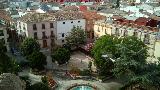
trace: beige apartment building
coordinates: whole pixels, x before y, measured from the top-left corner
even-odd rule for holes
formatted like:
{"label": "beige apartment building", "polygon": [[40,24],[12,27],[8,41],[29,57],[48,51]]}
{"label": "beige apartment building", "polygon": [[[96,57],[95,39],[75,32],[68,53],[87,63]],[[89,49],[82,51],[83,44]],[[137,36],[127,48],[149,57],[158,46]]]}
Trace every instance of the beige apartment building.
{"label": "beige apartment building", "polygon": [[130,24],[117,22],[109,20],[102,20],[104,21],[99,21],[95,22],[94,27],[94,34],[95,38],[98,38],[102,36],[107,34],[111,35],[120,36],[118,37],[131,36],[135,36],[145,43],[149,48],[148,52],[150,56],[156,57],[160,57],[160,54],[157,53],[160,52],[160,45],[159,41],[157,37],[158,37],[159,29],[155,27],[153,28],[154,27],[139,26],[135,24]]}

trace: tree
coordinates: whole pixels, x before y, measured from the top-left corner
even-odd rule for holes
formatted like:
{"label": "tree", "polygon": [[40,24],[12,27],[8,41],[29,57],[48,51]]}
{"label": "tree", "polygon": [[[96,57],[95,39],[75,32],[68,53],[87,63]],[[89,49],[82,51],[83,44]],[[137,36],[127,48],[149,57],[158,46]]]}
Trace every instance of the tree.
{"label": "tree", "polygon": [[120,55],[116,47],[117,47],[116,44],[120,43],[120,39],[119,39],[116,37],[108,35],[105,35],[101,37],[97,40],[96,41],[93,47],[92,52],[91,52],[94,58],[94,64],[96,65],[98,72],[99,76],[104,77],[109,76],[113,73],[111,72],[112,70],[114,65],[112,61],[110,59],[106,58],[107,59],[103,58],[102,59],[102,55],[107,54],[112,54],[113,57],[111,58],[118,58]]}
{"label": "tree", "polygon": [[107,77],[112,76],[112,70],[114,67],[114,63],[108,58],[104,59],[106,58],[96,58],[94,61],[94,62],[96,65],[99,78],[104,79]]}
{"label": "tree", "polygon": [[6,50],[6,45],[5,47],[2,41],[0,41],[0,55],[2,53],[6,53],[7,49]]}
{"label": "tree", "polygon": [[19,70],[19,66],[15,61],[15,60],[10,58],[9,56],[4,53],[1,53],[0,56],[0,74],[5,73],[17,73]]}
{"label": "tree", "polygon": [[126,88],[134,89],[147,90],[159,90],[160,88],[160,70],[159,65],[158,65],[154,63],[150,63],[152,64],[147,64],[141,68],[140,69],[141,73],[140,73],[129,79],[127,83],[125,83],[125,84],[122,88],[122,90],[126,90]]}
{"label": "tree", "polygon": [[70,53],[69,50],[68,50],[64,48],[58,48],[52,55],[52,59],[58,62],[58,64],[64,64],[69,61],[70,57]]}
{"label": "tree", "polygon": [[19,66],[15,61],[15,60],[9,57],[6,53],[6,48],[2,42],[0,42],[0,74],[3,73],[17,73],[19,70]]}
{"label": "tree", "polygon": [[47,76],[43,76],[41,79],[41,80],[44,84],[48,85],[48,81]]}
{"label": "tree", "polygon": [[141,41],[139,40],[135,37],[129,36],[131,37],[127,37],[123,38],[123,39],[120,44],[117,45],[117,49],[120,49],[118,50],[121,54],[120,57],[116,59],[115,64],[115,69],[114,67],[113,71],[115,75],[115,76],[119,77],[123,77],[123,75],[126,79],[126,76],[130,76],[127,78],[129,78],[139,73],[139,68],[142,68],[140,67],[146,64],[146,59],[148,55],[147,52],[147,48],[145,44]]}
{"label": "tree", "polygon": [[94,58],[99,58],[104,54],[111,54],[113,59],[120,57],[120,54],[117,48],[117,43],[118,45],[121,41],[121,39],[118,39],[118,37],[107,35],[105,35],[101,37],[97,40],[96,41],[93,47],[91,52]]}
{"label": "tree", "polygon": [[21,46],[21,50],[24,56],[27,56],[31,54],[35,51],[35,52],[40,50],[40,45],[39,44],[35,39],[31,38],[27,38],[22,42]]}
{"label": "tree", "polygon": [[[107,63],[105,59],[104,61],[103,58],[101,58],[103,54],[106,54],[111,58],[115,59],[114,66],[114,68],[109,68],[114,70],[111,71],[113,71],[115,76],[119,77],[123,76],[126,77],[126,75],[130,77],[132,77],[132,75],[139,73],[139,68],[146,63],[146,59],[148,55],[147,54],[147,48],[145,44],[141,41],[139,40],[135,37],[131,36],[120,38],[118,38],[114,36],[105,35],[101,37],[96,41],[92,50],[93,57],[95,58],[94,62],[102,74],[105,74],[104,68],[111,67],[103,64]],[[112,63],[109,62],[108,64],[111,64],[113,67]]]}
{"label": "tree", "polygon": [[44,65],[48,64],[47,63],[46,60],[46,56],[41,52],[35,51],[30,55],[29,54],[28,59],[32,68],[36,68],[36,69],[40,70],[44,69]]}
{"label": "tree", "polygon": [[67,44],[69,44],[69,45],[78,47],[78,45],[85,43],[86,39],[86,35],[84,31],[81,27],[77,26],[77,27],[74,26],[69,35],[69,36],[66,37]]}
{"label": "tree", "polygon": [[31,86],[30,90],[50,90],[50,88],[45,84],[41,82],[37,82],[39,83],[36,83],[32,85]]}

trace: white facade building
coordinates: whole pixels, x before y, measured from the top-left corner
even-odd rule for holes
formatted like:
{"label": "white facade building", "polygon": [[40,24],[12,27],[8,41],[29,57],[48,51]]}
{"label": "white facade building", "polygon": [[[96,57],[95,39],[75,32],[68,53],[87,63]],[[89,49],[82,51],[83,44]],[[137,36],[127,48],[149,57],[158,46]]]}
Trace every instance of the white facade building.
{"label": "white facade building", "polygon": [[55,13],[51,14],[45,13],[36,13],[28,14],[22,17],[22,20],[18,21],[17,25],[18,29],[17,29],[18,34],[23,36],[35,38],[40,44],[42,49],[43,48],[50,48],[54,38],[54,43],[61,46],[61,45],[65,44],[65,37],[70,33],[73,26],[78,26],[85,30],[85,19],[83,19],[83,17],[82,13],[78,12],[60,12],[62,11]]}
{"label": "white facade building", "polygon": [[77,27],[78,26],[82,28],[84,31],[85,29],[85,19],[78,19],[74,20],[66,20],[58,21],[55,23],[57,24],[56,27],[57,34],[56,32],[57,38],[57,44],[60,45],[65,43],[65,38],[68,34],[69,36],[69,32],[70,33],[72,28],[75,26]]}
{"label": "white facade building", "polygon": [[82,28],[84,30],[85,30],[85,26],[86,24],[85,19],[82,18],[84,18],[82,13],[77,11],[69,11],[71,12],[67,11],[69,12],[65,11],[60,11],[55,14],[56,16],[56,40],[55,40],[57,45],[61,45],[65,44],[66,40],[65,42],[65,37],[70,33],[72,28],[75,26],[77,27],[78,26]]}

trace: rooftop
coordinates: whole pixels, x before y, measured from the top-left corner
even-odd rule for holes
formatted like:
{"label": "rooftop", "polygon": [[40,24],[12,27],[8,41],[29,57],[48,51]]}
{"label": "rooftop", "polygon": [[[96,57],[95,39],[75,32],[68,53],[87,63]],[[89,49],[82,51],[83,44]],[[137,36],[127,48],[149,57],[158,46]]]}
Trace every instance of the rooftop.
{"label": "rooftop", "polygon": [[55,21],[56,20],[55,15],[46,13],[29,13],[25,15],[20,19],[24,22],[36,22],[49,21]]}
{"label": "rooftop", "polygon": [[82,12],[72,11],[58,11],[54,13],[38,13],[32,12],[34,13],[29,13],[23,16],[21,19],[23,22],[36,22],[49,21],[53,21],[58,20],[56,21],[66,20],[70,20],[83,19],[84,18]]}
{"label": "rooftop", "polygon": [[98,12],[92,11],[83,11],[82,14],[83,12],[84,18],[89,19],[95,19],[93,20],[97,19],[95,20],[105,19],[106,17],[102,15],[98,14],[96,13]]}
{"label": "rooftop", "polygon": [[84,17],[82,13],[83,12],[73,11],[59,11],[53,14],[55,15],[57,20],[59,21],[64,20],[70,20],[83,19]]}

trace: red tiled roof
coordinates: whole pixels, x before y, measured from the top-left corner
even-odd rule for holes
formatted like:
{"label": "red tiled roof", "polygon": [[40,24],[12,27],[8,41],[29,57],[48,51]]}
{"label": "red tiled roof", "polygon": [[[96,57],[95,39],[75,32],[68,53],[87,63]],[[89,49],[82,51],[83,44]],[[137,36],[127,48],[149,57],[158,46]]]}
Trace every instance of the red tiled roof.
{"label": "red tiled roof", "polygon": [[139,25],[143,25],[146,26],[148,21],[151,20],[149,18],[141,17],[135,20],[135,24]]}
{"label": "red tiled roof", "polygon": [[79,10],[82,11],[86,11],[87,10],[87,6],[79,6]]}
{"label": "red tiled roof", "polygon": [[96,11],[83,11],[84,18],[87,19],[93,19],[98,20],[105,19],[105,16],[99,14],[98,15]]}

